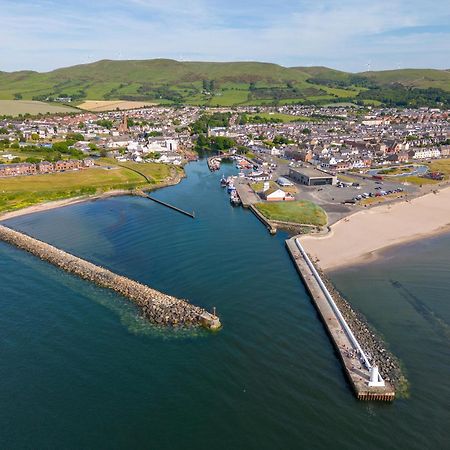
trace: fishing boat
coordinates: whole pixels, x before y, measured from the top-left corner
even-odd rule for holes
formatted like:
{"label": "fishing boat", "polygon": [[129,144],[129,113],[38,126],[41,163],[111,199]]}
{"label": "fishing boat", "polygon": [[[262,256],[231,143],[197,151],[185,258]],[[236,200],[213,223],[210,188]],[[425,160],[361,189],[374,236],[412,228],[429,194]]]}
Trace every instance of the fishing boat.
{"label": "fishing boat", "polygon": [[232,191],[230,195],[230,203],[234,206],[239,206],[241,203],[241,201],[236,191]]}
{"label": "fishing boat", "polygon": [[227,185],[227,180],[222,174],[222,177],[220,181],[221,188],[222,187],[226,187]]}

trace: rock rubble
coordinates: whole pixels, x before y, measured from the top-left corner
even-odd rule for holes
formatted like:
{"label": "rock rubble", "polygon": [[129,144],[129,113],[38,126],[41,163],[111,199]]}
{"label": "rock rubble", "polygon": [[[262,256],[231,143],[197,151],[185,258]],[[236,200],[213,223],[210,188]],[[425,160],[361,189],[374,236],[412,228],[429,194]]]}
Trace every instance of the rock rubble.
{"label": "rock rubble", "polygon": [[393,354],[386,349],[382,339],[378,336],[374,330],[370,328],[366,320],[361,313],[355,311],[321,270],[319,271],[321,278],[332,296],[353,333],[371,362],[372,365],[377,365],[381,375],[385,381],[392,383],[396,389],[405,385],[406,380],[402,373],[399,361]]}
{"label": "rock rubble", "polygon": [[141,308],[144,317],[153,323],[161,325],[183,326],[200,325],[213,329],[221,327],[219,319],[205,310],[180,299],[167,295],[140,283],[123,276],[118,275],[106,269],[74,256],[51,245],[6,227],[0,225],[0,239],[28,252],[49,263],[81,278],[92,282],[98,285],[112,290],[131,300]]}

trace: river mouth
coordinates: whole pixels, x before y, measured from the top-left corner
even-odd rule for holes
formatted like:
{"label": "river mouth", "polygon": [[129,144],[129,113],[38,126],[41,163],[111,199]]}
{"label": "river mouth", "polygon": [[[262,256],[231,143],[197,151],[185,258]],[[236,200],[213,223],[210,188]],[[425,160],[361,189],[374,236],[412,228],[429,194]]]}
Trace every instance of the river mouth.
{"label": "river mouth", "polygon": [[5,223],[79,256],[210,310],[215,306],[224,326],[220,333],[192,335],[161,333],[140,325],[139,314],[122,299],[74,278],[0,243],[1,321],[0,334],[2,350],[0,397],[4,406],[0,412],[1,440],[6,448],[45,447],[84,448],[127,448],[131,446],[165,448],[205,448],[205,442],[214,442],[217,448],[260,449],[314,447],[344,449],[406,447],[413,449],[444,448],[449,413],[445,399],[449,397],[447,343],[388,281],[397,280],[431,309],[441,320],[449,321],[448,299],[448,239],[411,248],[407,253],[389,255],[381,262],[332,274],[332,278],[346,298],[366,315],[405,365],[411,384],[411,398],[388,405],[356,401],[329,340],[284,246],[286,232],[271,236],[251,212],[231,206],[220,184],[220,176],[235,174],[235,167],[224,164],[220,172],[210,173],[204,160],[186,166],[187,178],[177,185],[151,193],[159,199],[196,213],[194,220],[176,213],[146,199],[134,197],[109,198],[13,219]]}

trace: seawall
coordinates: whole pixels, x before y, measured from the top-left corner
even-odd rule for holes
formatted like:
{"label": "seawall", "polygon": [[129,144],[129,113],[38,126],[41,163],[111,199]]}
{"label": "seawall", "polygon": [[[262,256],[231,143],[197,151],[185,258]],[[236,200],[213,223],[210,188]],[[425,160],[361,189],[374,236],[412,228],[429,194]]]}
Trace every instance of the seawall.
{"label": "seawall", "polygon": [[140,283],[84,260],[44,242],[4,226],[0,225],[0,240],[8,243],[28,252],[49,263],[72,274],[101,286],[112,290],[131,300],[140,307],[144,316],[152,323],[163,325],[181,326],[185,325],[202,326],[211,329],[217,329],[221,326],[219,318],[203,309],[193,305],[186,301],[167,295]]}
{"label": "seawall", "polygon": [[[392,401],[395,397],[395,389],[392,383],[386,379],[380,378],[378,363],[381,367],[385,361],[376,361],[371,353],[361,346],[361,335],[355,334],[343,316],[338,305],[334,301],[312,263],[297,242],[295,237],[286,241],[286,246],[322,321],[333,345],[342,363],[345,372],[353,388],[357,398],[361,400],[371,400]],[[384,372],[382,366],[380,372]]]}

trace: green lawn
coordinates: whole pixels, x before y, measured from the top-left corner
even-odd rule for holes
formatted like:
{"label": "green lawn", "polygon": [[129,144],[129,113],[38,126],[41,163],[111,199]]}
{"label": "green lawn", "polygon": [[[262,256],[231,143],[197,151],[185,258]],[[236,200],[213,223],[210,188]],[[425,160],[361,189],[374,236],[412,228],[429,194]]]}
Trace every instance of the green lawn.
{"label": "green lawn", "polygon": [[247,114],[248,119],[253,119],[256,117],[260,117],[267,120],[274,119],[280,120],[284,123],[295,122],[311,122],[318,121],[317,118],[302,116],[296,116],[287,114],[279,113],[260,113],[256,114]]}
{"label": "green lawn", "polygon": [[[121,168],[127,167],[133,170],[135,170],[143,174],[154,181],[155,183],[159,183],[164,181],[171,176],[173,170],[178,170],[182,173],[182,168],[178,168],[166,164],[150,163],[141,163],[127,162],[119,163],[115,160],[111,158],[102,158],[96,161],[97,164],[102,165],[112,166],[116,166],[120,165]],[[126,171],[132,173],[132,171]]]}
{"label": "green lawn", "polygon": [[[25,207],[44,202],[81,196],[97,194],[117,189],[130,190],[148,185],[142,176],[124,167],[116,167],[109,169],[105,167],[94,167],[86,170],[62,173],[5,178],[0,178],[0,211],[17,210]],[[173,168],[167,165],[151,163],[145,164],[125,163],[130,167],[138,170],[154,180],[154,185],[168,180],[175,170],[181,172],[182,168]],[[105,159],[100,163],[106,165],[111,163]]]}
{"label": "green lawn", "polygon": [[341,181],[349,183],[353,183],[356,182],[361,183],[361,180],[360,180],[356,178],[341,174],[338,174],[338,180]]}
{"label": "green lawn", "polygon": [[447,180],[450,176],[450,158],[445,159],[437,160],[436,160],[426,165],[428,165],[430,171],[433,172],[440,172],[444,174]]}
{"label": "green lawn", "polygon": [[[444,180],[448,180],[450,177],[450,158],[445,159],[435,160],[430,163],[425,164],[429,167],[430,172],[441,172],[444,176]],[[424,177],[412,176],[402,177],[401,180],[403,182],[407,182],[418,185],[432,184],[436,184],[440,182],[440,181]]]}
{"label": "green lawn", "polygon": [[[251,184],[251,188],[257,193],[262,192],[264,187],[264,182],[259,182]],[[273,181],[269,181],[271,190],[273,188],[279,189],[278,188],[280,187]]]}
{"label": "green lawn", "polygon": [[262,203],[258,203],[254,205],[267,219],[271,220],[296,223],[301,224],[307,224],[319,226],[324,226],[327,222],[327,217],[325,212],[321,207],[311,202],[302,200],[300,201]]}
{"label": "green lawn", "polygon": [[401,177],[401,182],[405,182],[417,185],[434,184],[440,183],[438,182],[440,181],[429,179],[431,178],[427,178],[416,176],[409,176],[407,177]]}
{"label": "green lawn", "polygon": [[[294,194],[298,192],[297,188],[294,186],[289,186],[283,187],[279,186],[276,182],[273,181],[269,181],[270,185],[270,189],[281,189],[285,192],[289,193]],[[264,187],[264,182],[258,182],[251,185],[252,189],[257,193],[262,192]]]}

